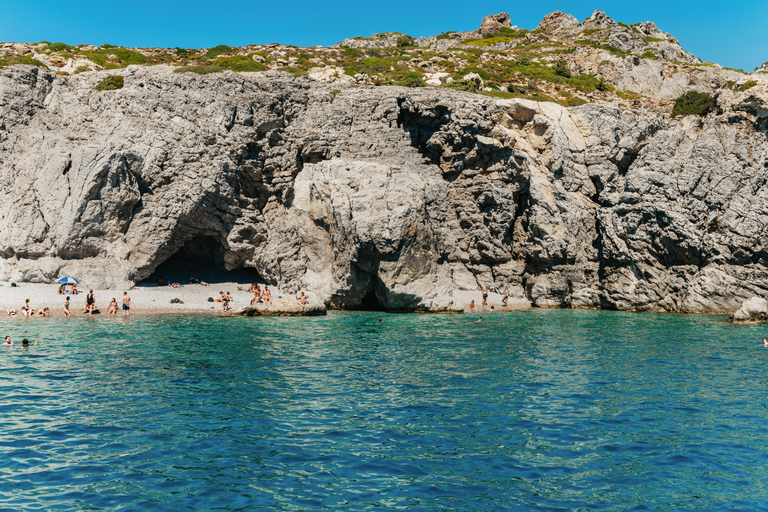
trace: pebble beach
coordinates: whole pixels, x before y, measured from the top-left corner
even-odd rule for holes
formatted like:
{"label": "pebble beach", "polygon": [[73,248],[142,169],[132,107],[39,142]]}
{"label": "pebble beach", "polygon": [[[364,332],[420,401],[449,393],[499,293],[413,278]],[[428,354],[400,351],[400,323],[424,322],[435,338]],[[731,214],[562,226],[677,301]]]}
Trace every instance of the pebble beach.
{"label": "pebble beach", "polygon": [[[185,284],[178,288],[168,286],[140,285],[129,290],[113,290],[93,289],[96,305],[101,315],[106,315],[110,301],[114,297],[120,305],[124,291],[131,297],[131,314],[223,314],[222,304],[218,302],[208,302],[208,297],[217,298],[220,291],[230,292],[234,299],[229,305],[231,311],[239,310],[249,305],[253,294],[246,291],[250,283],[220,282],[205,286],[197,284]],[[0,311],[7,315],[8,309],[15,309],[18,313],[28,297],[33,310],[49,307],[52,316],[63,316],[66,295],[58,295],[58,284],[21,283],[14,287],[3,281],[0,285]],[[70,310],[74,316],[82,314],[89,289],[80,287],[77,295],[70,295]],[[273,298],[273,305],[278,306],[282,302],[297,304],[294,294],[284,294],[270,286]],[[171,303],[175,299],[179,299],[181,303]],[[122,310],[118,310],[118,315],[122,315]]]}

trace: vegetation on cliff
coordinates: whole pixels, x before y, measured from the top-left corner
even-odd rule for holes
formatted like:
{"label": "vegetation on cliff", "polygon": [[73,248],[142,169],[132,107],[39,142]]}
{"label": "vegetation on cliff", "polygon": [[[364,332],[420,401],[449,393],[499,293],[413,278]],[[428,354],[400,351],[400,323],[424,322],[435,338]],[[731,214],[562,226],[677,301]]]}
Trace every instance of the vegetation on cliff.
{"label": "vegetation on cliff", "polygon": [[[223,45],[200,49],[172,48],[128,48],[107,44],[101,46],[48,43],[4,45],[0,51],[0,65],[25,64],[48,67],[64,75],[102,69],[118,69],[133,65],[166,64],[177,67],[177,71],[205,74],[227,71],[252,72],[279,70],[298,76],[306,75],[332,82],[413,87],[443,87],[504,98],[519,97],[570,105],[592,102],[616,103],[624,107],[640,107],[671,114],[672,102],[667,99],[705,88],[714,94],[720,87],[742,92],[757,82],[744,80],[741,70],[729,70],[698,59],[681,48],[676,39],[649,22],[633,24],[617,22],[598,11],[582,22],[559,11],[546,16],[534,31],[512,26],[508,14],[487,16],[478,30],[467,32],[445,32],[426,38],[391,32],[347,39],[331,47],[300,47],[276,44],[235,47]],[[481,78],[468,84],[466,76],[475,74]]]}

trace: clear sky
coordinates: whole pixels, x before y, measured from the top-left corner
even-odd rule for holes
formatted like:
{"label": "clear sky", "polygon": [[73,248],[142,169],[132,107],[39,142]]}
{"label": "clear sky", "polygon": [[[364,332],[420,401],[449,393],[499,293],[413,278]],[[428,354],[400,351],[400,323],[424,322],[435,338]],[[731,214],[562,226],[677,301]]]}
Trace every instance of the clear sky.
{"label": "clear sky", "polygon": [[462,31],[477,28],[485,15],[508,11],[513,23],[521,28],[534,29],[544,14],[557,10],[572,14],[582,21],[596,9],[602,10],[616,20],[630,24],[649,20],[679,39],[681,46],[703,60],[750,71],[768,60],[768,0],[739,0],[730,2],[658,0],[627,2],[596,0],[524,1],[391,0],[386,2],[281,0],[207,0],[130,0],[119,2],[108,0],[80,0],[72,2],[57,0],[0,0],[0,41],[27,42],[51,41],[72,44],[88,43],[99,45],[107,43],[131,47],[174,47],[197,48],[226,44],[232,46],[278,42],[303,46],[330,45],[348,37],[393,31],[402,32],[416,37],[434,35],[450,30]]}

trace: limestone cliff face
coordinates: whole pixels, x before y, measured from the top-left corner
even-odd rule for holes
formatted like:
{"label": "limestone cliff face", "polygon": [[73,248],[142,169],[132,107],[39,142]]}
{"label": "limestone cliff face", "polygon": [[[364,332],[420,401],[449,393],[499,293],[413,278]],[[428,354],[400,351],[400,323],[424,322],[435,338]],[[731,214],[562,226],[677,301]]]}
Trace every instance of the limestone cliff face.
{"label": "limestone cliff face", "polygon": [[254,268],[267,281],[288,290],[301,287],[333,306],[356,307],[372,292],[386,308],[439,310],[460,307],[458,293],[488,284],[492,290],[507,287],[537,305],[683,311],[734,311],[747,298],[768,292],[768,180],[767,94],[763,85],[720,99],[722,114],[674,120],[597,104],[566,109],[552,103],[496,99],[448,90],[373,87],[328,85],[279,73],[178,74],[163,66],[124,69],[125,88],[114,91],[91,90],[110,71],[59,77],[41,68],[9,67],[0,71],[0,278],[47,281],[75,274],[92,286],[124,286],[148,277],[157,266],[184,247],[207,244],[220,251],[227,269]]}

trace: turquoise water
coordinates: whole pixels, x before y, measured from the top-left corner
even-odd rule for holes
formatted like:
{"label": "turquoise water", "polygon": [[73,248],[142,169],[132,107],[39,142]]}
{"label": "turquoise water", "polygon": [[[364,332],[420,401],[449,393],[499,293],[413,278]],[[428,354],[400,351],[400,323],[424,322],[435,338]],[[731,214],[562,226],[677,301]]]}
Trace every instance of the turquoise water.
{"label": "turquoise water", "polygon": [[0,332],[18,343],[23,335],[39,343],[28,350],[0,350],[0,510],[464,510],[751,510],[768,508],[767,351],[759,342],[767,326],[732,326],[719,317],[558,310],[485,316],[479,325],[468,315],[389,315],[341,312],[318,318],[261,318],[231,319],[200,317],[0,319]]}

